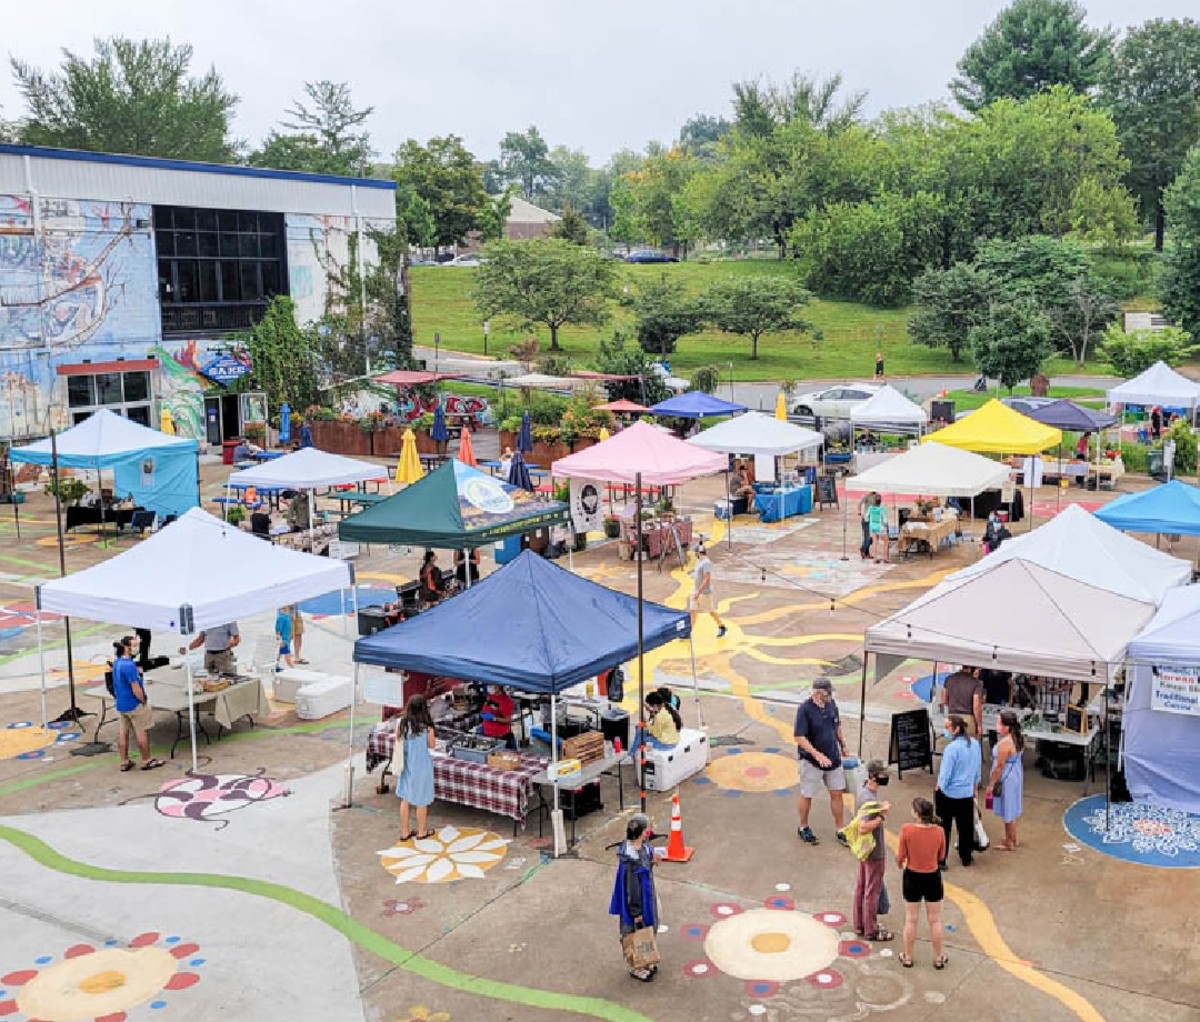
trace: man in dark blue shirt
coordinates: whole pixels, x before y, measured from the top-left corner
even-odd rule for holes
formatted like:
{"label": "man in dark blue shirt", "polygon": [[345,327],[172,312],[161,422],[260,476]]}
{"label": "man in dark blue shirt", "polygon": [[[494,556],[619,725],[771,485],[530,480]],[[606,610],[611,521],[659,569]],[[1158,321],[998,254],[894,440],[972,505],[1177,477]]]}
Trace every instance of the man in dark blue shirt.
{"label": "man in dark blue shirt", "polygon": [[839,713],[832,694],[832,683],[827,677],[814,680],[811,697],[797,708],[794,732],[800,763],[799,827],[798,836],[807,843],[816,845],[818,840],[809,826],[809,816],[813,797],[822,789],[828,791],[839,842],[846,846],[846,839],[840,832],[845,825],[843,798],[846,785],[841,759],[848,753],[842,732]]}

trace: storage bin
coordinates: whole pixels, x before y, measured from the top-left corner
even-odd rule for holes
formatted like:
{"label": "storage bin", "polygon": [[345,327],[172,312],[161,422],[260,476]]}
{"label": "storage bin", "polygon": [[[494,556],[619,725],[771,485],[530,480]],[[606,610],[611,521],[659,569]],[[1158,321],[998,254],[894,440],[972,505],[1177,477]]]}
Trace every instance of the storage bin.
{"label": "storage bin", "polygon": [[327,676],[324,680],[306,685],[298,689],[295,698],[296,712],[298,717],[305,720],[315,720],[324,718],[349,707],[352,699],[353,684],[351,678],[340,676]]}

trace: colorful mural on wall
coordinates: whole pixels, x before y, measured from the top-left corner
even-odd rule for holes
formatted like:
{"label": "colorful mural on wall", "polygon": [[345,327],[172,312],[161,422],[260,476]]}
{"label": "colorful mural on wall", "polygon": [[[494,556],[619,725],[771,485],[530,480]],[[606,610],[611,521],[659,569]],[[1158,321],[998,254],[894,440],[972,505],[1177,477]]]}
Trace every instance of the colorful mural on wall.
{"label": "colorful mural on wall", "polygon": [[56,366],[89,358],[98,361],[128,353],[139,358],[160,336],[154,249],[150,230],[151,206],[143,204],[43,198],[35,215],[29,196],[0,194],[0,392],[6,399],[0,407],[0,436],[24,436],[64,424],[66,411],[52,402]]}

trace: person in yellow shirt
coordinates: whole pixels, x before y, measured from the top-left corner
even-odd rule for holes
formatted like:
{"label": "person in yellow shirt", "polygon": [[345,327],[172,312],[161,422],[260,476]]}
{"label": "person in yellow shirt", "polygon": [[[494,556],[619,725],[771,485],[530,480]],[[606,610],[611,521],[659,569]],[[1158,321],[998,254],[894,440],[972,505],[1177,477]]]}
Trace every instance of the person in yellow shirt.
{"label": "person in yellow shirt", "polygon": [[[677,710],[667,702],[660,692],[655,691],[646,695],[646,710],[649,717],[646,728],[647,740],[652,748],[670,749],[679,743],[682,720]],[[641,729],[630,747],[631,754],[636,754],[641,743]]]}

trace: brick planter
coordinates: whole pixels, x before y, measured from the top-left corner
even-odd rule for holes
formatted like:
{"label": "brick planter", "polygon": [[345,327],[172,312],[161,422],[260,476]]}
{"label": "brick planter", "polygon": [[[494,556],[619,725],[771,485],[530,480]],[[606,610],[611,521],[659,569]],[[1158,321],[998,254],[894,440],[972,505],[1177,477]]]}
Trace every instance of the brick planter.
{"label": "brick planter", "polygon": [[309,423],[312,431],[314,444],[318,449],[333,453],[351,456],[371,455],[371,435],[363,431],[356,423],[317,420]]}

